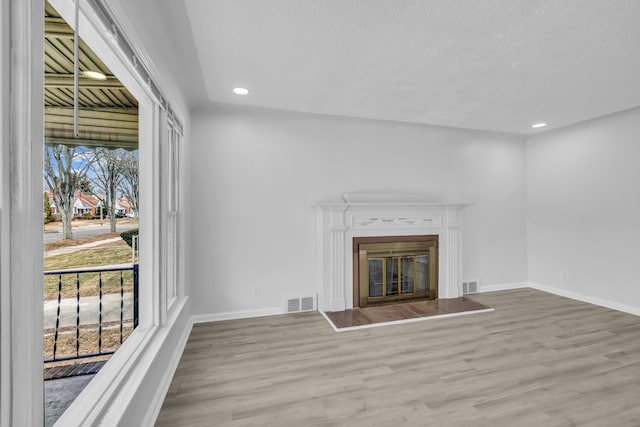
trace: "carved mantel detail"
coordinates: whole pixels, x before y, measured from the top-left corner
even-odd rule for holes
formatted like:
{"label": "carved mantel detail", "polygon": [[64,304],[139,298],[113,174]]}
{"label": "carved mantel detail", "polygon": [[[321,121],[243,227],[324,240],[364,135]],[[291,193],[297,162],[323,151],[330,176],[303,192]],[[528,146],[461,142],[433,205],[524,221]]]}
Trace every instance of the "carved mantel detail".
{"label": "carved mantel detail", "polygon": [[421,226],[430,227],[441,227],[441,216],[415,216],[413,217],[361,217],[353,219],[355,227],[360,228],[388,227],[392,226],[399,227],[417,227]]}

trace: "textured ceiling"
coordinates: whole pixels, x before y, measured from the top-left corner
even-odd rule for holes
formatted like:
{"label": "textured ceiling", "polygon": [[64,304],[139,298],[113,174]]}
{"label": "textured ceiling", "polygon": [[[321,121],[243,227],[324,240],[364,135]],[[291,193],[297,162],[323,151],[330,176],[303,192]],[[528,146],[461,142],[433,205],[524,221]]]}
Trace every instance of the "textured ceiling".
{"label": "textured ceiling", "polygon": [[[640,0],[297,0],[184,0],[208,96],[210,101],[334,115],[369,118],[528,134],[536,132],[529,126],[539,121],[546,121],[551,129],[638,106],[640,102]],[[231,89],[238,86],[250,88],[251,94],[245,98],[232,94]]]}

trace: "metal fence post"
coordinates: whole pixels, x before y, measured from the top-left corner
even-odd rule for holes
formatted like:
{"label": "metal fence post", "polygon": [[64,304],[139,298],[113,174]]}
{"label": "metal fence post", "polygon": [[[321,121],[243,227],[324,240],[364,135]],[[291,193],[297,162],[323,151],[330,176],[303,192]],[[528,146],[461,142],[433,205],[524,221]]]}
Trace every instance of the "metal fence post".
{"label": "metal fence post", "polygon": [[133,266],[133,306],[134,320],[133,318],[134,326],[134,330],[138,326],[139,318],[139,306],[138,302],[139,298],[139,264],[135,263]]}

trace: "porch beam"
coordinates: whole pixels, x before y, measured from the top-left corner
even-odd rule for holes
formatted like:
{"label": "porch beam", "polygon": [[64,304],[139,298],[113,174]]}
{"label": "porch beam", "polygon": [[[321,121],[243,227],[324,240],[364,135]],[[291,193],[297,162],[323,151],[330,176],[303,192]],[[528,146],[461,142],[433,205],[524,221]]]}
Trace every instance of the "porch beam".
{"label": "porch beam", "polygon": [[[107,76],[107,80],[98,80],[85,77],[79,77],[79,84],[81,89],[103,89],[124,88],[123,84],[113,76]],[[74,88],[74,74],[45,73],[45,87],[50,88]]]}

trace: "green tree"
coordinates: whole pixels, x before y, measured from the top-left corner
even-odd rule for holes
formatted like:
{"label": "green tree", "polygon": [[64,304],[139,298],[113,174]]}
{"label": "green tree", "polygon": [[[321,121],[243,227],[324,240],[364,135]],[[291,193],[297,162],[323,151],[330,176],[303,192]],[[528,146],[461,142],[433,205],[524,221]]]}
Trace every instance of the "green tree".
{"label": "green tree", "polygon": [[48,195],[47,192],[44,192],[44,219],[44,223],[45,223],[51,222],[52,213],[50,204],[50,200]]}
{"label": "green tree", "polygon": [[83,193],[87,194],[91,194],[92,191],[91,186],[91,181],[85,176],[78,179],[77,177],[77,189]]}

